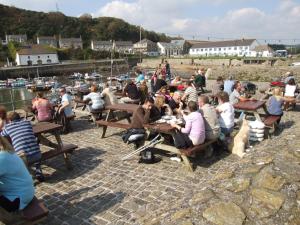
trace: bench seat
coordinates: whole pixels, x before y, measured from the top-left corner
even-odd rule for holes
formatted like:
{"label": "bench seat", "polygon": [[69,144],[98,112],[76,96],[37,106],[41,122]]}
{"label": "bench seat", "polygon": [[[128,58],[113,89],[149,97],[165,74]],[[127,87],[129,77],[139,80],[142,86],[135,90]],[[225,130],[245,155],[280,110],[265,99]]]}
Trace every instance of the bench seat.
{"label": "bench seat", "polygon": [[206,141],[202,144],[190,147],[191,148],[184,149],[180,149],[181,154],[182,154],[189,157],[193,156],[198,152],[202,151],[208,146],[217,141],[217,139],[213,139],[213,140]]}
{"label": "bench seat", "polygon": [[130,124],[121,123],[117,122],[108,121],[102,120],[99,120],[95,122],[98,126],[102,126],[103,128],[101,138],[104,138],[105,136],[105,132],[106,134],[107,127],[114,127],[118,128],[125,129],[125,130],[130,129]]}
{"label": "bench seat", "polygon": [[43,203],[35,197],[34,197],[32,201],[30,202],[26,208],[22,210],[22,216],[24,220],[31,222],[37,222],[41,221],[41,219],[45,218],[49,213],[49,211]]}
{"label": "bench seat", "polygon": [[263,121],[266,126],[270,127],[274,126],[272,125],[277,122],[280,118],[280,116],[276,116],[272,115],[273,116],[267,116],[264,121]]}

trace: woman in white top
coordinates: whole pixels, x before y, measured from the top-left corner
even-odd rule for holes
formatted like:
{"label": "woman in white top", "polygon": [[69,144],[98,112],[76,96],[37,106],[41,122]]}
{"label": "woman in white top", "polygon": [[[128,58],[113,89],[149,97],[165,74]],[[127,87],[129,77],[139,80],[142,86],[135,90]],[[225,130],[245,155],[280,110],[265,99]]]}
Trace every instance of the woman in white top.
{"label": "woman in white top", "polygon": [[221,133],[222,133],[227,137],[229,137],[234,127],[234,108],[230,102],[229,101],[229,96],[227,92],[220,92],[218,95],[218,99],[219,105],[216,109],[216,110],[219,115],[219,121],[221,129]]}
{"label": "woman in white top", "polygon": [[287,110],[292,102],[295,101],[295,95],[297,88],[297,86],[294,79],[292,77],[288,82],[285,87],[285,92],[284,97],[289,101],[285,101],[284,109]]}
{"label": "woman in white top", "polygon": [[97,87],[96,85],[92,85],[91,88],[91,93],[87,94],[89,95],[84,96],[83,100],[86,101],[91,101],[92,104],[90,105],[88,105],[88,110],[91,112],[95,110],[103,109],[104,107],[104,100],[102,98],[101,94],[97,92]]}

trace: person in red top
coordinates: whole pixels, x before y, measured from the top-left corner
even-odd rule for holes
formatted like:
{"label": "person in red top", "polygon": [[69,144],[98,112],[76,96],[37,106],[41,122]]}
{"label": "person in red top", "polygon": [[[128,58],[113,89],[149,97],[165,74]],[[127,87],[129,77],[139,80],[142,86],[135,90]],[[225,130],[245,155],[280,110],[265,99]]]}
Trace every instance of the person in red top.
{"label": "person in red top", "polygon": [[44,98],[43,94],[42,92],[38,92],[37,95],[37,99],[34,101],[33,106],[33,110],[37,110],[37,118],[39,122],[43,122],[50,121],[52,118],[52,111],[53,107],[48,99]]}

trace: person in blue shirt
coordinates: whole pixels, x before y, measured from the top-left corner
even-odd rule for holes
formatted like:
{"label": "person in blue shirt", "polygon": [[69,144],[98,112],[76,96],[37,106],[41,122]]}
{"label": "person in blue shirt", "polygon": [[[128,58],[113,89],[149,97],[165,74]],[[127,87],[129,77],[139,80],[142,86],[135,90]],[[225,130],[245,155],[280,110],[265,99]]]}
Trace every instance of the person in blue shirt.
{"label": "person in blue shirt", "polygon": [[13,146],[16,152],[20,155],[25,155],[26,160],[29,164],[34,163],[35,171],[35,176],[39,181],[43,181],[44,177],[42,172],[40,163],[41,157],[41,153],[39,145],[33,132],[33,129],[31,124],[29,121],[21,119],[20,115],[15,112],[10,112],[8,116],[9,123],[5,125],[1,133],[1,136],[8,137],[10,138]]}
{"label": "person in blue shirt", "polygon": [[23,209],[31,202],[34,197],[35,192],[32,178],[27,169],[23,161],[16,153],[5,137],[0,136],[0,220],[6,224],[10,224],[9,218],[5,217],[5,212],[15,212]]}
{"label": "person in blue shirt", "polygon": [[229,97],[230,95],[233,91],[233,87],[235,83],[234,79],[233,81],[233,76],[230,76],[229,79],[224,81],[224,91],[228,93]]}
{"label": "person in blue shirt", "polygon": [[142,83],[145,79],[145,77],[141,70],[139,70],[139,69],[135,72],[137,76],[135,80],[137,84],[138,83]]}

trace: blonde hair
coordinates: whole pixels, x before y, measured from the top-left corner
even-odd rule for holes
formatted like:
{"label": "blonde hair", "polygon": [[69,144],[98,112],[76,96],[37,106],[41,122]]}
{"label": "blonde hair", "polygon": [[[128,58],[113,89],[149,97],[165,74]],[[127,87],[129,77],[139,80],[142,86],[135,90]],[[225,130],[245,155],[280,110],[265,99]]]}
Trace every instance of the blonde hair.
{"label": "blonde hair", "polygon": [[14,149],[7,139],[6,137],[0,136],[0,151],[3,151],[13,153],[14,151]]}
{"label": "blonde hair", "polygon": [[282,94],[281,88],[277,87],[275,88],[274,88],[272,92],[273,96],[280,96],[281,98]]}
{"label": "blonde hair", "polygon": [[160,109],[165,103],[165,97],[160,95],[156,97],[155,100],[155,106],[159,107]]}

